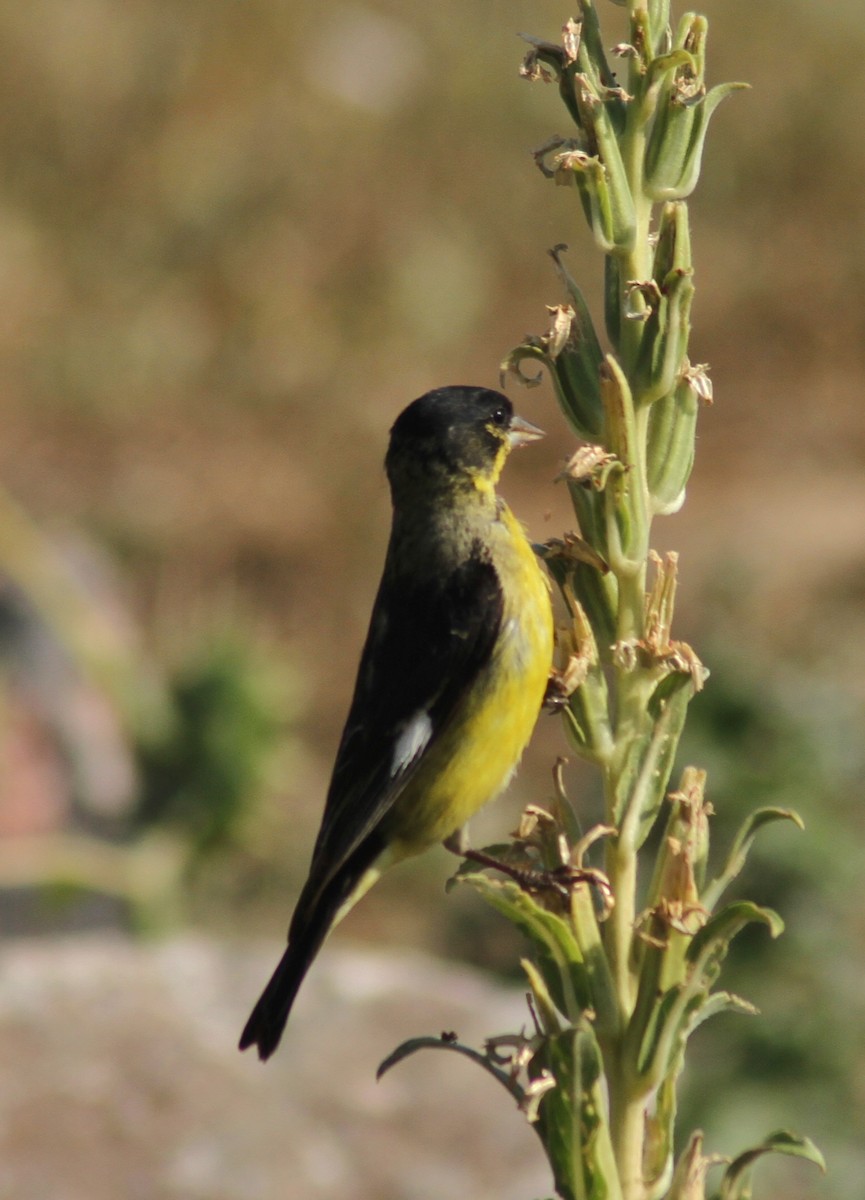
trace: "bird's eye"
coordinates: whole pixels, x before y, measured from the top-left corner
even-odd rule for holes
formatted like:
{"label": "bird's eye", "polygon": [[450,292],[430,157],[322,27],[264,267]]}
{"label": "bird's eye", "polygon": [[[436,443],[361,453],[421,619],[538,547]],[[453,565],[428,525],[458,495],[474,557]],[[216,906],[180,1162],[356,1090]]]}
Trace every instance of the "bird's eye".
{"label": "bird's eye", "polygon": [[508,423],[508,417],[504,407],[498,407],[493,412],[491,418],[493,424],[499,427],[505,427]]}

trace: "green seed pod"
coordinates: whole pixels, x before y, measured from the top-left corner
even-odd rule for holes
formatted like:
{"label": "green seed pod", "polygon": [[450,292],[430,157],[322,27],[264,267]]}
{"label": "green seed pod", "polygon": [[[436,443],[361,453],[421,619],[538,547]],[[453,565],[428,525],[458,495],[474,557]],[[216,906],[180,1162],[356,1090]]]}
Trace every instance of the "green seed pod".
{"label": "green seed pod", "polygon": [[582,609],[594,638],[596,659],[606,663],[611,660],[612,648],[616,638],[617,580],[601,557],[589,543],[573,534],[566,534],[563,539],[554,539],[537,549],[560,590],[566,606],[573,618],[577,604]]}
{"label": "green seed pod", "polygon": [[622,160],[617,127],[618,123],[613,117],[610,102],[603,99],[597,84],[585,73],[577,72],[572,75],[573,93],[579,114],[579,123],[585,137],[585,147],[558,155],[556,179],[563,183],[571,176],[578,185],[587,220],[598,245],[607,253],[613,249],[628,250],[633,246],[636,227],[636,216],[627,176]]}
{"label": "green seed pod", "polygon": [[706,94],[705,77],[705,53],[708,24],[705,17],[689,12],[680,21],[671,51],[655,60],[650,67],[648,77],[650,81],[661,76],[662,82],[649,88],[655,108],[644,157],[644,191],[653,202],[685,198],[693,191],[699,176],[703,147],[710,118],[721,101],[732,92],[748,85],[736,83],[722,84]]}
{"label": "green seed pod", "polygon": [[592,353],[584,341],[578,339],[568,343],[556,358],[550,361],[551,374],[560,406],[569,423],[579,437],[592,441],[603,436],[604,416],[600,396],[597,365],[592,361]]}
{"label": "green seed pod", "polygon": [[593,761],[600,761],[608,755],[611,745],[609,698],[607,683],[603,670],[599,666],[599,650],[594,632],[587,614],[579,600],[570,592],[565,598],[573,618],[569,625],[557,629],[557,642],[562,658],[561,679],[569,695],[564,714],[571,742],[582,756]]}
{"label": "green seed pod", "polygon": [[741,83],[727,83],[715,87],[707,94],[692,100],[682,100],[673,88],[662,89],[657,111],[647,145],[644,170],[644,191],[652,201],[682,199],[690,195],[698,181],[705,139],[711,117],[721,101],[733,92],[749,87]]}
{"label": "green seed pod", "polygon": [[682,188],[682,182],[687,176],[688,157],[698,119],[699,98],[688,105],[678,99],[674,86],[668,85],[661,89],[654,121],[647,144],[644,167],[644,189],[648,197],[653,201],[684,197],[689,193]]}
{"label": "green seed pod", "polygon": [[595,762],[602,760],[609,753],[610,737],[609,699],[606,680],[602,671],[594,667],[570,697],[564,713],[566,731],[573,746],[582,757]]}
{"label": "green seed pod", "polygon": [[600,375],[600,386],[606,414],[608,433],[608,449],[627,470],[634,461],[637,443],[632,393],[627,379],[617,360],[611,355],[606,355],[602,365]]}
{"label": "green seed pod", "polygon": [[572,573],[572,589],[585,611],[595,636],[599,657],[602,662],[609,662],[616,635],[617,582],[615,576],[610,573],[605,574],[586,562],[577,562]]}
{"label": "green seed pod", "polygon": [[581,0],[581,16],[577,22],[569,21],[564,28],[565,53],[571,60],[564,70],[559,84],[564,102],[571,113],[577,107],[576,123],[583,129],[582,117],[576,98],[575,79],[577,75],[584,75],[590,82],[597,95],[602,98],[608,118],[619,134],[624,127],[626,115],[626,97],[617,84],[616,78],[608,63],[604,45],[604,39],[596,12],[591,0]]}
{"label": "green seed pod", "polygon": [[693,291],[690,240],[687,207],[682,201],[665,204],[661,217],[653,262],[652,279],[646,283],[632,285],[632,291],[640,291],[648,307],[634,373],[635,399],[640,404],[653,403],[672,391],[683,369],[690,328],[689,320]]}
{"label": "green seed pod", "polygon": [[538,386],[542,375],[525,375],[521,365],[525,359],[535,360],[548,369],[560,406],[567,420],[578,436],[588,441],[601,440],[604,433],[604,410],[600,392],[599,373],[603,355],[586,304],[572,280],[570,291],[576,306],[565,305],[553,306],[549,310],[553,318],[550,330],[545,335],[528,337],[510,352],[500,364],[500,377],[503,383],[507,375],[515,375],[524,386]]}
{"label": "green seed pod", "polygon": [[568,485],[571,500],[583,538],[605,559],[607,558],[606,511],[606,504],[603,493],[590,482],[580,482],[569,480]]}
{"label": "green seed pod", "polygon": [[[652,52],[658,54],[662,47],[668,31],[670,19],[670,0],[658,0],[650,6],[648,15],[649,36]],[[642,10],[637,10],[637,14],[642,15]]]}
{"label": "green seed pod", "polygon": [[621,301],[622,293],[622,270],[620,261],[615,255],[607,255],[605,259],[604,282],[604,308],[606,333],[614,349],[617,353],[621,347],[622,325],[623,318]]}
{"label": "green seed pod", "polygon": [[647,444],[647,479],[653,512],[660,516],[677,512],[684,500],[685,488],[693,466],[695,450],[695,432],[699,402],[698,394],[690,376],[686,373],[672,392],[653,404],[649,417]]}
{"label": "green seed pod", "polygon": [[648,516],[643,489],[635,479],[634,467],[639,445],[636,429],[633,398],[627,379],[620,365],[612,355],[607,355],[601,370],[601,391],[605,409],[609,451],[617,458],[620,468],[609,472],[603,494],[606,502],[607,560],[618,570],[629,570],[644,559],[648,550]]}
{"label": "green seed pod", "polygon": [[654,61],[648,72],[649,90],[654,99],[655,111],[647,142],[644,163],[644,185],[646,193],[653,200],[676,198],[677,190],[686,171],[689,151],[697,124],[699,107],[705,96],[704,70],[707,23],[704,17],[689,13],[681,18],[671,51]]}
{"label": "green seed pod", "polygon": [[690,273],[692,269],[691,247],[687,205],[682,202],[670,202],[665,204],[662,210],[658,230],[657,241],[653,258],[653,278],[658,287],[662,288],[671,272]]}
{"label": "green seed pod", "polygon": [[690,273],[676,270],[670,272],[662,285],[653,291],[650,312],[645,324],[635,371],[635,392],[638,402],[642,404],[657,402],[671,392],[683,368],[690,330],[690,311],[694,290]]}
{"label": "green seed pod", "polygon": [[562,261],[563,246],[557,246],[550,253],[571,300],[570,323],[561,345],[557,347],[550,339],[548,346],[551,373],[561,407],[578,436],[588,441],[602,440],[604,431],[604,413],[600,390],[599,372],[603,359],[603,352],[584,297]]}
{"label": "green seed pod", "polygon": [[576,184],[586,221],[598,247],[607,254],[616,246],[614,222],[611,199],[607,181],[607,172],[599,157],[590,155],[580,150],[569,150],[556,157],[555,181],[561,186]]}
{"label": "green seed pod", "polygon": [[671,94],[671,81],[676,73],[681,71],[690,78],[696,73],[696,63],[693,55],[683,48],[679,48],[661,54],[646,64],[643,100],[643,115],[650,120],[658,103],[660,89],[664,86],[666,95]]}

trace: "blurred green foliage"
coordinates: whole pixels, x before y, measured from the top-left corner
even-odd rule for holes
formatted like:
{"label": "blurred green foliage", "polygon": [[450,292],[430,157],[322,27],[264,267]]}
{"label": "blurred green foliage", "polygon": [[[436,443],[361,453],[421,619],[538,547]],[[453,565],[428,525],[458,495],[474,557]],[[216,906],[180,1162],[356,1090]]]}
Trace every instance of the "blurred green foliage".
{"label": "blurred green foliage", "polygon": [[[865,749],[857,732],[861,718],[854,696],[832,679],[779,662],[766,647],[753,646],[747,659],[731,639],[707,633],[713,668],[711,684],[692,707],[682,750],[686,758],[709,767],[709,793],[715,810],[713,844],[717,854],[729,841],[742,817],[757,805],[782,804],[796,809],[806,822],[804,834],[786,826],[768,831],[758,839],[736,890],[778,910],[786,921],[785,935],[773,943],[759,931],[747,931],[732,948],[726,976],[731,990],[755,1000],[761,1012],[755,1019],[729,1019],[707,1027],[695,1041],[690,1076],[686,1075],[685,1102],[689,1122],[711,1130],[724,1144],[751,1131],[770,1103],[779,1123],[789,1128],[807,1120],[810,1133],[826,1153],[831,1175],[813,1191],[820,1196],[851,1196],[852,1175],[862,1171],[865,1158],[855,1127],[865,1040],[865,1002],[856,980],[862,968],[861,916],[856,903],[865,829],[858,792],[865,769]],[[784,1181],[785,1195],[804,1185],[792,1173]]]}
{"label": "blurred green foliage", "polygon": [[[272,661],[266,660],[262,648],[231,632],[206,639],[168,680],[174,720],[161,737],[140,741],[135,754],[141,780],[131,823],[140,830],[165,825],[180,834],[189,847],[193,866],[214,851],[238,846],[242,826],[258,810],[262,795],[273,781],[277,751],[285,746],[288,716],[295,704]],[[289,765],[282,754],[279,765],[284,769]]]}

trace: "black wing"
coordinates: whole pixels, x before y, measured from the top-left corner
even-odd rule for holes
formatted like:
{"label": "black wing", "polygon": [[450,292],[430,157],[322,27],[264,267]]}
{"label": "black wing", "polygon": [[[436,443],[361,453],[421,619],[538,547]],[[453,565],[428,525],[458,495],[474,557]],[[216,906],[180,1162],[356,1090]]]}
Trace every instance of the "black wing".
{"label": "black wing", "polygon": [[[423,586],[384,579],[374,609],[359,668],[355,692],[338,752],[310,874],[323,886],[338,873],[345,862],[382,821],[429,748],[440,737],[456,707],[489,660],[501,626],[504,599],[496,570],[479,542],[468,559],[450,573]],[[406,724],[424,713],[429,719],[429,736],[412,757],[395,764],[395,751]]]}

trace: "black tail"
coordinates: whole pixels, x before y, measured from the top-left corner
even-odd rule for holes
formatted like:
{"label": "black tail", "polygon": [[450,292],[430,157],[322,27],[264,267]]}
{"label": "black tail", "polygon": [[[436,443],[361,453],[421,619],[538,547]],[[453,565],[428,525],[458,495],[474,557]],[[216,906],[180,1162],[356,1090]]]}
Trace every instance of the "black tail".
{"label": "black tail", "polygon": [[315,864],[300,897],[290,925],[287,949],[248,1019],[239,1042],[239,1049],[244,1050],[255,1043],[261,1061],[267,1060],[278,1046],[296,996],[308,970],[335,921],[347,911],[346,903],[366,870],[381,851],[381,839],[374,833],[366,838],[322,889],[318,880]]}
{"label": "black tail", "polygon": [[327,933],[326,926],[315,938],[305,937],[290,943],[252,1012],[245,1026],[239,1042],[239,1049],[244,1050],[253,1044],[257,1045],[259,1057],[263,1062],[271,1056],[279,1044],[293,1004],[302,982]]}

